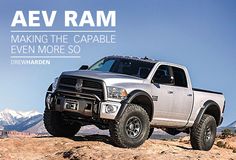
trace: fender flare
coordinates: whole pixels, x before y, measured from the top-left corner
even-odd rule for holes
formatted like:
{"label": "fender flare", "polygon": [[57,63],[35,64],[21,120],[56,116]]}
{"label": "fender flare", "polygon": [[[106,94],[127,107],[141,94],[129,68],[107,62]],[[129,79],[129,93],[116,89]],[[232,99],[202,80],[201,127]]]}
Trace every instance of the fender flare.
{"label": "fender flare", "polygon": [[151,103],[151,110],[150,121],[152,120],[154,111],[154,106],[153,101],[151,97],[147,92],[140,90],[135,90],[131,92],[125,100],[121,101],[121,106],[115,118],[115,120],[119,120],[122,116],[128,104],[129,104],[138,96],[144,96],[148,98],[148,99]]}
{"label": "fender flare", "polygon": [[[200,110],[194,122],[194,124],[198,124],[200,121],[203,115],[206,111],[208,109],[211,107],[217,107],[218,112],[219,110],[220,116],[221,116],[221,111],[219,106],[216,102],[212,100],[210,100],[206,101],[203,105],[203,106]],[[217,119],[219,120],[215,119],[218,127],[219,124],[220,126],[221,120],[221,118],[222,117],[218,117],[220,119]]]}

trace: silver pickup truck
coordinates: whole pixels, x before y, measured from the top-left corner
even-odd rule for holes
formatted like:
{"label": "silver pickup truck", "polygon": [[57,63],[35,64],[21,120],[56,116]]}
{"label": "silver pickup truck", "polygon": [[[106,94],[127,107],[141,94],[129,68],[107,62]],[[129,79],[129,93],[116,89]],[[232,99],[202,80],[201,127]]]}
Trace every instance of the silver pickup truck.
{"label": "silver pickup truck", "polygon": [[107,56],[89,67],[84,64],[80,69],[75,71],[63,72],[48,89],[45,101],[44,123],[47,130],[51,135],[56,136],[70,137],[75,135],[82,126],[92,124],[101,129],[109,129],[111,138],[116,146],[128,148],[137,147],[144,143],[144,141],[150,137],[155,128],[161,128],[169,134],[175,135],[181,132],[189,133],[192,147],[199,150],[210,150],[214,142],[216,134],[216,128],[222,123],[225,104],[225,99],[222,93],[192,88],[191,80],[186,67],[176,64],[143,58],[116,56]]}

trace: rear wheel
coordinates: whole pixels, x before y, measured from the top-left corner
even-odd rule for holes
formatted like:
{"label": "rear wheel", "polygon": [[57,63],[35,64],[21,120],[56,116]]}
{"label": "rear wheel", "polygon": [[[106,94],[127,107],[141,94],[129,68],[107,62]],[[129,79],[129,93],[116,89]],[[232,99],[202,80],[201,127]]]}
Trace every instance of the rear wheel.
{"label": "rear wheel", "polygon": [[44,114],[44,124],[47,131],[52,135],[58,137],[72,137],[78,132],[81,127],[82,126],[76,123],[70,123],[63,120],[60,112],[52,111],[45,109]]}
{"label": "rear wheel", "polygon": [[135,104],[129,104],[124,112],[124,113],[121,118],[117,121],[113,121],[110,125],[109,131],[112,139],[115,144],[116,145],[120,147],[129,148],[137,147],[144,143],[144,142],[148,137],[150,126],[149,121],[149,117],[147,113],[142,107]]}
{"label": "rear wheel", "polygon": [[214,143],[216,134],[216,127],[217,127],[215,119],[213,116],[206,114],[204,114],[199,123],[200,124],[195,124],[192,128],[190,135],[190,139],[193,149],[202,150],[203,150],[207,151],[211,149]]}

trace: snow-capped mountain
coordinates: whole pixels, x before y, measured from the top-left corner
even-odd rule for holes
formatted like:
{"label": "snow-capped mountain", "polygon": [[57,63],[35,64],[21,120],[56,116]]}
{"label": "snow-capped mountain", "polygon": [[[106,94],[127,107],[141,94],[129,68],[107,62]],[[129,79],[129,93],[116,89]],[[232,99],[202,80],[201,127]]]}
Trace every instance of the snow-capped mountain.
{"label": "snow-capped mountain", "polygon": [[48,133],[44,125],[43,120],[40,121],[36,124],[24,131],[31,133],[43,134]]}
{"label": "snow-capped mountain", "polygon": [[231,123],[226,127],[231,128],[236,128],[236,121],[235,121]]}
{"label": "snow-capped mountain", "polygon": [[220,127],[216,130],[219,132],[220,132],[225,129],[229,129],[233,132],[235,132],[236,128],[236,121],[233,121],[233,122],[226,126]]}
{"label": "snow-capped mountain", "polygon": [[41,121],[42,121],[43,115],[40,113],[36,111],[27,111],[25,112],[21,111],[17,111],[10,109],[5,109],[2,111],[0,111],[0,126],[1,131],[4,127],[4,129],[9,131],[12,130],[20,131],[24,131],[32,127],[33,127]]}
{"label": "snow-capped mountain", "polygon": [[33,127],[41,121],[42,121],[42,115],[40,114],[38,115],[36,115],[24,120],[24,121],[21,122],[14,125],[8,125],[3,128],[6,130],[14,130],[19,131],[21,131],[19,132],[24,131],[32,127]]}
{"label": "snow-capped mountain", "polygon": [[15,125],[24,121],[32,117],[39,115],[40,115],[42,114],[36,111],[26,111],[28,112],[17,111],[10,109],[7,108],[0,112],[0,125],[6,126],[7,125]]}

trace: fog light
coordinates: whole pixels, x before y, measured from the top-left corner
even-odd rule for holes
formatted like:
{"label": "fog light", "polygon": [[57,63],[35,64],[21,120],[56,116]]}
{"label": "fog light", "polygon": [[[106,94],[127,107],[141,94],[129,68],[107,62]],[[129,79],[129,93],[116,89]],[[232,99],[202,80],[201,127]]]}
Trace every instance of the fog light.
{"label": "fog light", "polygon": [[117,111],[118,107],[119,106],[114,105],[106,104],[105,111],[107,113],[115,113]]}

